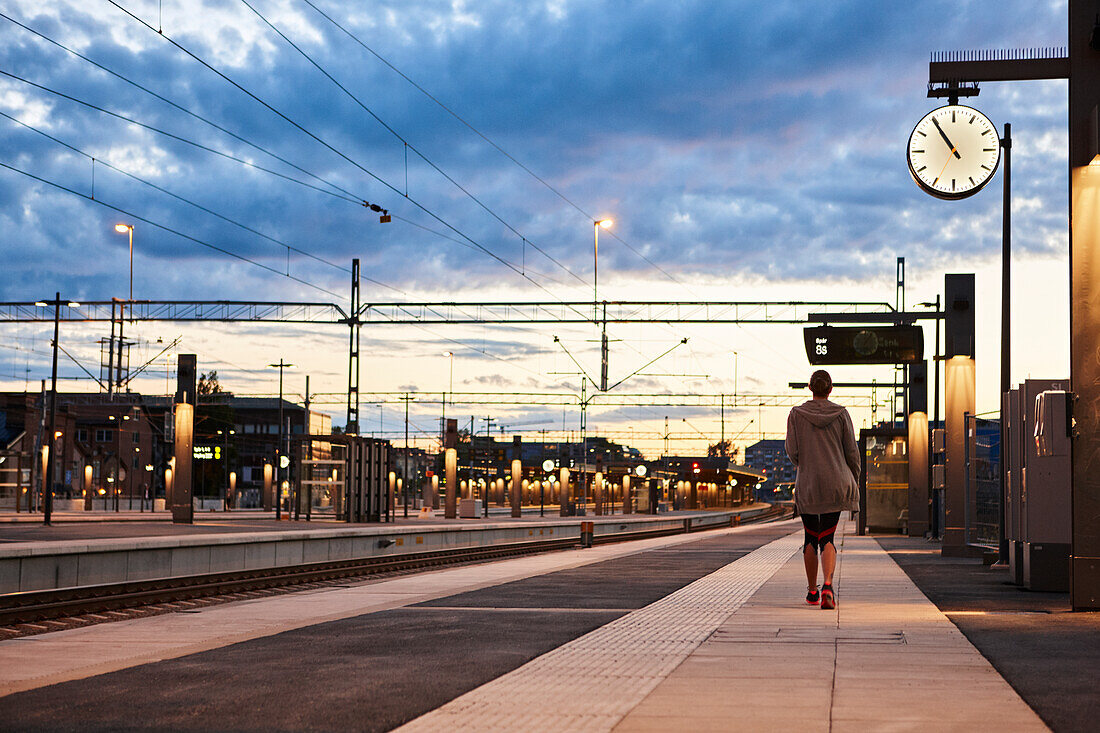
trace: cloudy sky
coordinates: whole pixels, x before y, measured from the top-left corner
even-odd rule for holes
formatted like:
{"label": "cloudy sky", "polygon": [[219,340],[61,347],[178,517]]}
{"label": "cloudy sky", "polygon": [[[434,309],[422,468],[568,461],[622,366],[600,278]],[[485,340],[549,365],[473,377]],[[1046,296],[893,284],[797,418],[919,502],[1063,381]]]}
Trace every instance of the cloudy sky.
{"label": "cloudy sky", "polygon": [[[909,304],[936,298],[946,272],[976,272],[979,292],[979,410],[995,410],[999,329],[1000,175],[983,193],[959,203],[931,199],[911,182],[903,156],[911,127],[938,102],[925,96],[930,51],[1065,45],[1065,3],[990,0],[901,3],[854,0],[817,4],[798,2],[333,2],[329,0],[56,0],[7,0],[0,10],[0,195],[1,301],[32,301],[54,293],[82,301],[127,296],[128,242],[112,228],[119,220],[135,224],[134,297],[347,302],[350,259],[363,261],[365,301],[591,300],[593,218],[612,217],[616,226],[600,238],[599,297],[628,300],[894,300],[895,258],[906,257]],[[1065,83],[986,84],[975,103],[998,125],[1013,123],[1015,380],[1068,373]],[[592,327],[370,328],[364,334],[363,391],[450,390],[452,350],[455,391],[577,392],[576,368],[551,338],[557,334],[591,374],[599,369]],[[633,393],[739,393],[742,406],[725,414],[725,431],[744,439],[781,431],[786,409],[757,409],[748,394],[790,394],[786,384],[809,373],[797,326],[689,327],[657,325],[611,328],[613,382],[688,336],[689,342],[619,388]],[[155,360],[136,390],[164,391],[173,353],[199,353],[201,369],[217,369],[226,387],[242,394],[274,393],[277,374],[263,366],[282,357],[297,364],[287,390],[337,394],[346,388],[346,331],[338,327],[147,324],[134,326],[133,366]],[[594,410],[589,424],[659,454],[666,414],[685,451],[698,451],[722,429],[717,410],[650,408]],[[0,389],[34,388],[48,373],[49,329],[8,325],[0,342]],[[510,431],[576,428],[575,409],[454,407],[454,414],[493,416]],[[70,326],[61,337],[77,361],[97,374],[104,327]],[[363,408],[368,429],[404,430],[395,406]],[[432,432],[439,407],[413,407],[414,436]],[[836,380],[892,379],[892,369],[841,369]],[[858,423],[870,421],[867,391],[850,393]],[[376,203],[394,216],[386,225],[360,202]],[[63,377],[83,376],[75,362],[62,360]],[[72,379],[65,388],[94,390],[93,381]]]}

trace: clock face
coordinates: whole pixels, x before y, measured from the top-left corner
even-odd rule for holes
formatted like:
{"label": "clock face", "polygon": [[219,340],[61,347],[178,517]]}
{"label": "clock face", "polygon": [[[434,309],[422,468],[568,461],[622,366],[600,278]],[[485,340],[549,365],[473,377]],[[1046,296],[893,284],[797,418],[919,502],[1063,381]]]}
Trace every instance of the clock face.
{"label": "clock face", "polygon": [[993,123],[978,110],[962,105],[947,105],[931,111],[918,122],[909,139],[907,154],[910,173],[919,186],[934,197],[951,200],[966,198],[982,189],[995,173],[1000,161],[1000,140]]}

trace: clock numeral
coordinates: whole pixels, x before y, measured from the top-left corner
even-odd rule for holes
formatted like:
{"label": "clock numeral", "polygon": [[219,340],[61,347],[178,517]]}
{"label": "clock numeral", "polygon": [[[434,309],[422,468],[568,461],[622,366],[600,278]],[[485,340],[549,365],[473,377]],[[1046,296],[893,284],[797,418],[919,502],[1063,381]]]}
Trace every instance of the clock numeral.
{"label": "clock numeral", "polygon": [[916,170],[919,173],[925,170],[926,170],[927,166],[922,166]]}
{"label": "clock numeral", "polygon": [[983,148],[983,151],[986,152],[993,152],[997,149],[995,148]]}
{"label": "clock numeral", "polygon": [[973,124],[976,118],[975,114],[974,116],[973,114],[970,119],[968,124]]}
{"label": "clock numeral", "polygon": [[991,170],[991,168],[990,167],[983,164],[980,166],[985,170]]}
{"label": "clock numeral", "polygon": [[911,151],[911,152],[915,154],[922,154],[926,152],[926,151],[922,149],[920,150],[915,149]]}
{"label": "clock numeral", "polygon": [[969,177],[969,178],[971,185],[976,185],[976,183],[973,177]]}
{"label": "clock numeral", "polygon": [[921,131],[918,130],[917,133],[923,137],[926,137],[927,135],[925,132]]}

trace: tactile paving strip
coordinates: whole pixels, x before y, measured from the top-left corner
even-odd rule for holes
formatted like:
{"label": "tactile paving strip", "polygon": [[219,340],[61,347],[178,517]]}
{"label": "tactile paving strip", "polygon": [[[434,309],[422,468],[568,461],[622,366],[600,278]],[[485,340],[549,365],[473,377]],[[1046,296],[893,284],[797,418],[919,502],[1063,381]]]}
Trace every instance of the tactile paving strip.
{"label": "tactile paving strip", "polygon": [[483,685],[398,729],[403,732],[521,730],[560,731],[609,731],[762,586],[802,545],[802,530],[772,542],[648,606],[635,611],[539,657],[508,674]]}

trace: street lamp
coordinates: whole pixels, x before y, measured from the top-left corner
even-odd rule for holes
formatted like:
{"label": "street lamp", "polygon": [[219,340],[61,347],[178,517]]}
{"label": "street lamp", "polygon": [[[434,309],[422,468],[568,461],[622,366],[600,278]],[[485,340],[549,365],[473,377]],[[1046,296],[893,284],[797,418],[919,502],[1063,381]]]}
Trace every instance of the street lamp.
{"label": "street lamp", "polygon": [[281,358],[279,363],[266,366],[279,369],[279,392],[278,413],[279,417],[277,454],[279,458],[276,469],[279,473],[275,481],[276,501],[276,519],[281,521],[282,479],[281,470],[290,466],[283,467],[284,448],[283,385],[284,369],[296,366],[286,362]]}
{"label": "street lamp", "polygon": [[129,300],[132,304],[133,298],[133,232],[134,228],[133,225],[122,223],[115,224],[115,231],[121,234],[128,234],[129,240]]}
{"label": "street lamp", "polygon": [[613,224],[613,220],[609,218],[599,219],[594,221],[594,281],[593,285],[594,301],[594,320],[598,317],[597,308],[598,299],[597,295],[598,277],[598,233],[600,228],[609,229]]}
{"label": "street lamp", "polygon": [[[441,354],[448,357],[450,362],[449,366],[450,376],[448,394],[452,396],[453,400],[453,376],[454,354],[452,351],[445,351]],[[445,397],[443,401],[443,412],[442,416],[443,422],[442,428],[444,435],[446,432],[446,410],[447,398]]]}
{"label": "street lamp", "polygon": [[52,371],[49,416],[49,426],[47,434],[50,438],[44,475],[44,525],[49,526],[51,523],[52,509],[54,450],[56,443],[56,392],[60,307],[64,302],[69,308],[79,307],[79,303],[70,301],[61,301],[59,291],[53,301],[38,301],[34,304],[38,307],[46,307],[53,305],[55,309],[54,320],[54,337],[52,343]]}

